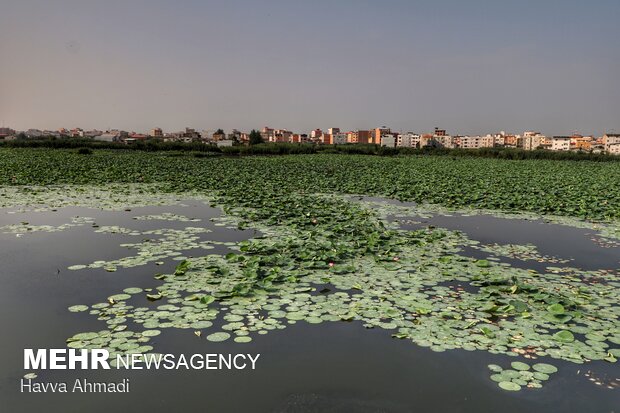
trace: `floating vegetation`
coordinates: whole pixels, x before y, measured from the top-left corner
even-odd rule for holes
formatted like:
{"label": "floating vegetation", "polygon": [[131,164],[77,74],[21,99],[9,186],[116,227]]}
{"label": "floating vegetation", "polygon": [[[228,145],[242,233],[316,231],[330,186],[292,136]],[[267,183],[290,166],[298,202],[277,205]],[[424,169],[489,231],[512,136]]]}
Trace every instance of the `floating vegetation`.
{"label": "floating vegetation", "polygon": [[[183,257],[183,250],[212,248],[216,243],[199,239],[208,229],[201,227],[144,231],[112,226],[97,228],[97,233],[147,237],[140,242],[121,244],[137,254],[116,260],[76,265],[70,269],[103,268],[110,271],[171,258],[181,261],[174,272],[156,275],[151,285],[133,286],[95,303],[72,306],[73,311],[85,311],[107,325],[102,331],[76,334],[66,344],[73,348],[108,348],[112,353],[149,353],[152,334],[172,328],[186,330],[191,338],[246,343],[272,331],[303,322],[316,324],[351,320],[439,353],[448,350],[482,351],[530,360],[557,359],[581,364],[593,361],[615,363],[620,346],[618,274],[610,270],[586,271],[571,267],[549,267],[544,271],[520,268],[489,258],[478,260],[466,256],[462,250],[480,245],[461,233],[433,227],[412,231],[402,230],[393,218],[422,218],[439,214],[488,214],[509,219],[529,219],[587,229],[608,240],[619,239],[620,201],[620,176],[616,165],[592,164],[580,174],[582,164],[540,161],[516,163],[500,161],[417,157],[384,159],[337,156],[314,156],[290,158],[198,159],[191,163],[171,157],[143,154],[79,157],[61,152],[28,151],[0,158],[0,182],[24,185],[64,184],[60,186],[0,187],[0,205],[17,211],[53,209],[71,205],[130,212],[136,206],[176,205],[188,198],[223,206],[224,216],[213,225],[229,228],[254,228],[261,236],[229,246],[227,255],[209,254]],[[524,387],[537,387],[553,373],[542,362],[531,365],[520,361],[494,372],[500,388],[514,392]],[[486,246],[491,254],[511,254],[557,264],[567,264],[542,255],[529,246]],[[357,200],[346,193],[386,196],[420,203],[411,206]],[[19,174],[11,173],[13,164],[19,165]],[[48,168],[52,161],[61,168]]]}
{"label": "floating vegetation", "polygon": [[521,260],[529,260],[549,263],[562,264],[570,262],[571,260],[554,257],[540,254],[536,246],[531,244],[517,245],[519,244],[509,244],[501,245],[496,243],[494,244],[486,244],[472,247],[497,256],[501,256]]}
{"label": "floating vegetation", "polygon": [[531,366],[523,362],[515,361],[510,364],[511,369],[505,369],[496,364],[488,365],[489,370],[493,373],[490,377],[493,381],[497,383],[500,388],[507,391],[519,391],[523,387],[531,389],[537,389],[542,387],[544,382],[549,380],[551,374],[557,373],[557,368],[553,365],[542,363],[538,363]]}
{"label": "floating vegetation", "polygon": [[67,268],[71,270],[78,270],[86,268],[104,268],[109,271],[115,271],[118,267],[127,268],[144,265],[153,262],[160,264],[161,260],[172,257],[182,257],[182,251],[193,249],[209,250],[214,248],[212,241],[200,241],[200,234],[211,233],[210,229],[198,227],[187,227],[183,229],[161,229],[145,231],[139,231],[118,227],[105,226],[99,228],[94,232],[131,235],[152,236],[162,236],[158,238],[148,238],[139,243],[124,243],[119,246],[132,250],[137,250],[136,255],[121,258],[116,260],[106,261],[96,261],[87,265],[76,264]]}
{"label": "floating vegetation", "polygon": [[[235,343],[249,342],[253,337],[300,322],[315,323],[358,320],[366,327],[388,330],[395,338],[408,340],[437,352],[455,349],[478,350],[533,359],[544,357],[567,360],[579,364],[594,360],[612,361],[609,351],[620,339],[618,328],[618,296],[614,292],[619,285],[615,275],[597,271],[582,271],[568,267],[549,267],[549,272],[539,273],[489,260],[477,260],[460,254],[464,247],[478,245],[461,233],[436,228],[408,231],[390,228],[388,224],[362,205],[352,204],[339,197],[306,194],[298,197],[290,193],[291,200],[304,210],[319,203],[325,213],[293,214],[285,224],[274,225],[270,222],[276,214],[253,207],[227,208],[228,215],[219,220],[226,227],[235,228],[249,216],[265,218],[253,220],[253,226],[264,236],[240,242],[226,255],[210,254],[181,261],[174,272],[155,277],[163,283],[147,291],[130,290],[91,307],[89,312],[107,323],[111,331],[129,332],[129,324],[148,329],[183,328],[210,341],[224,341],[233,338]],[[503,389],[515,391],[523,387],[537,388],[552,371],[539,362],[534,367],[515,361],[498,382]],[[136,332],[124,342],[140,349],[142,333]],[[155,308],[143,306],[148,301],[163,302]],[[209,332],[217,320],[221,330]],[[586,280],[594,278],[600,281],[586,285]],[[80,342],[90,346],[87,338]]]}
{"label": "floating vegetation", "polygon": [[155,220],[167,221],[190,222],[200,222],[201,220],[197,218],[189,218],[185,216],[172,213],[165,212],[165,213],[154,215],[146,215],[136,216],[132,219],[139,220]]}
{"label": "floating vegetation", "polygon": [[0,232],[8,234],[15,234],[18,236],[28,233],[43,232],[59,232],[64,231],[70,228],[82,226],[86,224],[94,224],[94,218],[84,217],[72,217],[70,223],[66,223],[58,226],[44,225],[32,225],[25,221],[18,224],[5,225],[0,227]]}

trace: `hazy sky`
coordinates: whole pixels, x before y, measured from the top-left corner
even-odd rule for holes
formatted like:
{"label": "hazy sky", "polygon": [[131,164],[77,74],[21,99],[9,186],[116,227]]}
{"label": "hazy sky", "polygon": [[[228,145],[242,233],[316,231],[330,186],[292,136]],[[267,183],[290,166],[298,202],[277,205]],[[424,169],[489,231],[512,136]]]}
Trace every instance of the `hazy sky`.
{"label": "hazy sky", "polygon": [[17,129],[73,127],[146,131],[157,125],[165,130],[232,128],[245,130],[267,126],[303,131],[334,126],[346,129],[362,129],[386,125],[398,130],[428,131],[438,125],[453,133],[537,130],[550,134],[564,134],[576,131],[599,134],[613,128],[620,133],[620,1],[536,1],[466,0],[450,1],[344,0],[152,1],[110,1],[0,0],[0,123]]}

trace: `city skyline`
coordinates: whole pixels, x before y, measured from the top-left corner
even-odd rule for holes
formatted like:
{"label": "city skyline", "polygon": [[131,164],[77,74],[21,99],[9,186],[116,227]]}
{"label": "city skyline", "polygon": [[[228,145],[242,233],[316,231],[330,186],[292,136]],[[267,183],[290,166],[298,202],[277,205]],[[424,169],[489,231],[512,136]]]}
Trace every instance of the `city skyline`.
{"label": "city skyline", "polygon": [[616,25],[620,3],[605,0],[588,4],[577,2],[431,2],[362,2],[182,2],[123,2],[19,1],[3,5],[0,21],[0,52],[5,57],[0,78],[0,124],[16,129],[73,127],[146,131],[156,126],[168,130],[221,128],[249,130],[271,125],[297,131],[310,131],[318,125],[367,130],[385,124],[396,130],[431,131],[436,125],[462,134],[480,134],[502,130],[518,133],[529,129],[563,136],[577,132],[601,135],[618,127],[620,51],[616,44]]}

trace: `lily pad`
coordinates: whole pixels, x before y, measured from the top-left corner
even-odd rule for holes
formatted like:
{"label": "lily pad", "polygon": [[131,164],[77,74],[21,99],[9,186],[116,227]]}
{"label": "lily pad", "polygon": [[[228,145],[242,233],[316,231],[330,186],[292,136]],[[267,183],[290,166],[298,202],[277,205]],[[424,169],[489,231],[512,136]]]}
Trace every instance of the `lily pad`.
{"label": "lily pad", "polygon": [[511,391],[517,391],[521,390],[521,386],[520,385],[510,381],[503,381],[498,383],[498,386],[504,390]]}

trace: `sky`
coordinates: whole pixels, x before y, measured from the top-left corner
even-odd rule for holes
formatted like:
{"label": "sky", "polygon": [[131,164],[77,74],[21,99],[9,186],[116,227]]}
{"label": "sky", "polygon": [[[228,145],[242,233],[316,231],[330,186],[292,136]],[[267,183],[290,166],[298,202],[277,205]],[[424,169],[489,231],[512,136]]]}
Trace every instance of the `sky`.
{"label": "sky", "polygon": [[112,128],[143,132],[158,126],[169,132],[189,127],[200,129],[248,130],[267,126],[305,132],[315,128],[368,129],[385,125],[395,130],[425,132],[439,126],[454,134],[480,134],[503,130],[517,134],[530,129],[552,134],[620,132],[620,1],[526,0],[432,0],[305,0],[150,1],[127,0],[1,0],[0,5],[0,125],[17,129]]}

